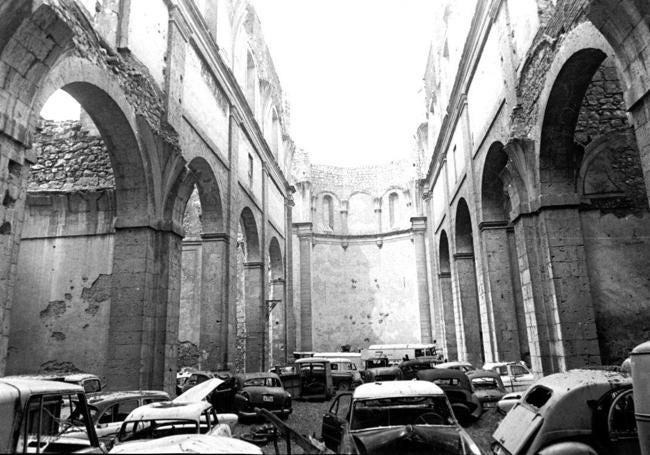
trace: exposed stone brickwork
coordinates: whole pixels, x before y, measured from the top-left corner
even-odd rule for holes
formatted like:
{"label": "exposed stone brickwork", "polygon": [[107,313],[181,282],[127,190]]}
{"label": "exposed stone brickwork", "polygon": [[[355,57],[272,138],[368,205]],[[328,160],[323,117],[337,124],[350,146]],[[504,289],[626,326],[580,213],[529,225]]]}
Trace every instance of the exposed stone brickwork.
{"label": "exposed stone brickwork", "polygon": [[28,191],[46,191],[50,190],[65,191],[77,191],[114,188],[115,182],[110,157],[101,136],[91,136],[78,121],[55,122],[46,120],[42,120],[34,136],[33,148],[38,158],[35,164],[30,167],[30,173]]}

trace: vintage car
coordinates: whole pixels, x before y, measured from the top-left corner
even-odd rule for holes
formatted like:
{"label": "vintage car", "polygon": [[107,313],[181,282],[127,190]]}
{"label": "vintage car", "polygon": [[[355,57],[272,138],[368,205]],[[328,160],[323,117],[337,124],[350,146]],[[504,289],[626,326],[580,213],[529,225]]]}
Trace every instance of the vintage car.
{"label": "vintage car", "polygon": [[598,453],[611,455],[622,454],[630,455],[640,453],[635,420],[632,381],[630,377],[616,372],[593,370],[573,370],[547,376],[534,383],[508,413],[493,434],[492,452],[497,455],[552,454]]}
{"label": "vintage car", "polygon": [[504,395],[497,403],[497,411],[503,415],[507,414],[521,398],[525,392],[512,392]]}
{"label": "vintage car", "polygon": [[326,447],[338,453],[398,454],[402,453],[417,454],[421,453],[458,454],[481,454],[480,450],[470,437],[459,425],[455,418],[444,392],[434,384],[424,381],[391,381],[363,384],[353,392],[341,392],[333,401],[322,422],[322,436]]}
{"label": "vintage car", "polygon": [[436,367],[437,361],[429,358],[416,358],[418,359],[404,360],[398,364],[398,366],[402,372],[402,374],[404,379],[415,379],[418,371],[431,369]]}
{"label": "vintage car", "polygon": [[473,388],[469,379],[466,374],[459,370],[441,369],[430,369],[428,370],[422,370],[417,373],[417,379],[425,381],[433,382],[443,390],[450,402],[456,417],[461,424],[466,425],[472,421],[479,418],[483,411],[481,404],[474,392]]}
{"label": "vintage car", "polygon": [[462,371],[466,373],[469,371],[476,370],[476,369],[472,364],[468,362],[458,361],[453,361],[451,362],[446,362],[440,363],[435,366],[436,368],[445,369],[453,369]]}
{"label": "vintage car", "polygon": [[219,435],[230,435],[230,427],[238,421],[237,416],[233,414],[218,414],[209,401],[179,401],[175,400],[171,401],[157,402],[142,406],[132,411],[123,422],[115,440],[115,447],[110,452],[127,453],[140,449],[134,443],[150,442],[155,439],[172,436],[208,434]]}
{"label": "vintage car", "polygon": [[299,370],[300,380],[298,398],[303,399],[328,400],[334,395],[334,391],[330,361],[326,359],[310,357],[307,357],[296,360],[295,362]]}
{"label": "vintage car", "polygon": [[330,362],[333,386],[338,391],[352,390],[363,382],[356,363],[352,360],[347,358],[329,358]]}
{"label": "vintage car", "polygon": [[284,419],[288,418],[292,411],[292,395],[285,390],[279,377],[274,373],[248,373],[236,376],[237,384],[237,392],[234,397],[234,411],[241,417],[252,417],[257,416],[254,408],[266,409]]}
{"label": "vintage car", "polygon": [[248,442],[229,436],[206,434],[199,435],[183,435],[163,437],[152,440],[143,440],[117,446],[108,453],[146,453],[151,454],[174,453],[193,453],[216,454],[241,454],[260,455],[264,452],[257,446]]}
{"label": "vintage car", "polygon": [[503,383],[499,374],[493,371],[478,370],[474,370],[466,373],[471,382],[476,396],[484,409],[496,407],[498,402],[506,393]]}
{"label": "vintage car", "polygon": [[41,380],[65,382],[82,386],[87,394],[99,392],[103,389],[101,380],[98,376],[90,373],[70,372],[58,372],[54,373],[49,373],[30,375],[24,375],[8,376],[5,378],[14,378],[30,380]]}
{"label": "vintage car", "polygon": [[523,362],[499,362],[495,363],[485,363],[482,370],[495,371],[500,375],[505,388],[507,392],[513,392],[524,391],[534,383],[536,379],[534,375]]}
{"label": "vintage car", "polygon": [[367,369],[362,372],[362,378],[365,383],[372,382],[391,381],[398,380],[402,380],[403,378],[402,370],[396,366],[388,366],[384,367],[371,368]]}
{"label": "vintage car", "polygon": [[[95,433],[83,388],[76,384],[54,381],[33,380],[10,377],[0,378],[0,453],[28,453],[51,452],[66,453],[80,451],[101,453],[103,449]],[[85,439],[71,438],[66,435],[67,431],[84,429],[87,435]]]}
{"label": "vintage car", "polygon": [[[160,391],[125,391],[123,392],[102,392],[94,394],[87,399],[91,418],[95,427],[97,435],[100,441],[109,444],[117,434],[120,429],[122,423],[133,410],[141,406],[151,403],[170,400],[169,396],[166,392]],[[70,437],[87,438],[87,433],[84,430],[80,431],[75,431],[65,434]]]}

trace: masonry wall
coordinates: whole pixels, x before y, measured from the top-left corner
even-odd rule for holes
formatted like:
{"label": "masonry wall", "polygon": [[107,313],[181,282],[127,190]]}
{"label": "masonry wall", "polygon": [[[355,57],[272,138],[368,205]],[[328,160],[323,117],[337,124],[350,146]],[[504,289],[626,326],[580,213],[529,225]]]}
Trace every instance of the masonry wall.
{"label": "masonry wall", "polygon": [[338,351],[342,345],[349,345],[354,352],[371,344],[420,342],[414,245],[409,235],[393,239],[385,239],[380,249],[375,242],[351,242],[345,250],[340,242],[326,243],[318,242],[313,249],[312,295],[314,328],[314,349],[318,351]]}

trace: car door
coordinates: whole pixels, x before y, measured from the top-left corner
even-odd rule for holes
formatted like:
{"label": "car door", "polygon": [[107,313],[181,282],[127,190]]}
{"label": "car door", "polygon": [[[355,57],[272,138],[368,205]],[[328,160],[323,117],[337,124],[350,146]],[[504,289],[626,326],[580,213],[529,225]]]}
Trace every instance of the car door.
{"label": "car door", "polygon": [[516,391],[512,388],[514,387],[511,374],[509,369],[507,365],[496,366],[494,369],[500,376],[507,392],[511,392]]}
{"label": "car door", "polygon": [[352,393],[341,393],[333,401],[328,412],[324,415],[322,423],[322,437],[327,447],[333,451],[337,451],[341,441],[343,434],[344,427],[349,417],[352,400]]}
{"label": "car door", "polygon": [[527,368],[522,365],[508,365],[509,371],[509,377],[511,381],[511,387],[512,391],[524,391],[530,387],[533,383],[535,378],[532,374]]}

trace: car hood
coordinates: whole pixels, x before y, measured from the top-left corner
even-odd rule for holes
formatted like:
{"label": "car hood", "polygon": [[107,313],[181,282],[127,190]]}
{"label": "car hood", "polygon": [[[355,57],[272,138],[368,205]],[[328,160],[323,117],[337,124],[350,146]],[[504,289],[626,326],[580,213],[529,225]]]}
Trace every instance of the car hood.
{"label": "car hood", "polygon": [[189,389],[171,401],[177,403],[194,402],[198,402],[202,401],[219,386],[225,382],[218,378],[212,378],[201,383]]}
{"label": "car hood", "polygon": [[250,443],[230,437],[205,435],[177,435],[151,440],[134,441],[121,444],[114,447],[109,453],[188,453],[204,453],[227,454],[235,453],[248,454],[263,454],[260,448]]}
{"label": "car hood", "polygon": [[370,453],[378,455],[402,453],[417,454],[424,454],[455,455],[468,453],[465,440],[458,429],[452,426],[429,426],[407,425],[409,426],[384,427],[368,430],[357,431],[353,432],[353,439],[360,453]]}

